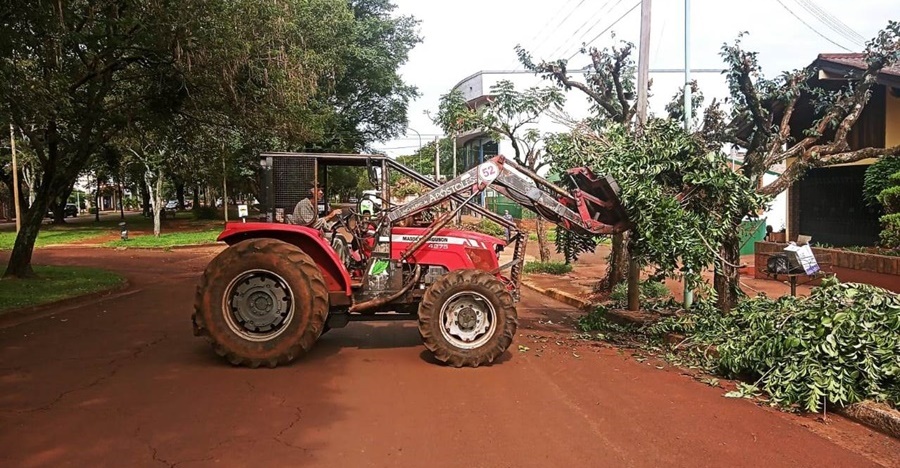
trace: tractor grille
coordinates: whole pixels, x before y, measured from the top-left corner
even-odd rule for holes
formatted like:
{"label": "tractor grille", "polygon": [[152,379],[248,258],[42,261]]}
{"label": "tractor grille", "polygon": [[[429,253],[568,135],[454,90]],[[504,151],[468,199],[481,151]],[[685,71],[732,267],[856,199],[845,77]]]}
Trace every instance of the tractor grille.
{"label": "tractor grille", "polygon": [[316,162],[314,158],[308,157],[282,156],[274,156],[269,159],[272,171],[264,175],[261,186],[266,188],[260,191],[264,194],[261,201],[269,215],[277,221],[282,221],[281,217],[292,213],[297,203],[310,195],[310,191],[316,182]]}

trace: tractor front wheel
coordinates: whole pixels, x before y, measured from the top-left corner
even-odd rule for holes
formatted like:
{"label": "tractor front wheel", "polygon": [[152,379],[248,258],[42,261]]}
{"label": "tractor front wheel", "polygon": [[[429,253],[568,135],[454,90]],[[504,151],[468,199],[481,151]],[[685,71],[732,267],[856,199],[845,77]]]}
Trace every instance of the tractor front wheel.
{"label": "tractor front wheel", "polygon": [[206,337],[217,353],[235,365],[242,365],[255,368],[264,365],[271,367],[290,362],[309,351],[322,332],[328,309],[328,292],[320,270],[313,260],[298,247],[276,239],[259,238],[247,240],[234,244],[214,258],[207,267],[197,289],[193,318],[194,334]]}
{"label": "tractor front wheel", "polygon": [[475,367],[493,362],[511,345],[517,326],[517,315],[512,296],[495,276],[481,270],[457,270],[443,276],[429,287],[420,303],[418,317],[418,327],[426,348],[432,352],[437,360],[456,367]]}

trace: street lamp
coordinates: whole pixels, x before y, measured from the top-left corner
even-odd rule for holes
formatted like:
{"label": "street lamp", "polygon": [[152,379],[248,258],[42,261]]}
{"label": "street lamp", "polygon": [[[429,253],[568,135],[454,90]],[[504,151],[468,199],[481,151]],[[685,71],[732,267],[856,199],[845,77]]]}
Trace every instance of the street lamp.
{"label": "street lamp", "polygon": [[[410,127],[406,127],[410,130],[411,130],[417,134],[419,142],[419,150],[421,150],[422,146],[422,138],[420,133],[416,130]],[[419,160],[419,171],[423,170],[422,169],[421,164],[421,158],[422,156],[420,151]]]}

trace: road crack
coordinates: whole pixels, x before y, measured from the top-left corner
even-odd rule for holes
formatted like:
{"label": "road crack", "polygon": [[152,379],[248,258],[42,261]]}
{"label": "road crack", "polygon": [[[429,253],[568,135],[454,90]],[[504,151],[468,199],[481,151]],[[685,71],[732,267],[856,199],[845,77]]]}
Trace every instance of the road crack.
{"label": "road crack", "polygon": [[136,359],[147,350],[160,343],[168,338],[168,334],[164,334],[160,337],[134,348],[128,356],[110,360],[106,365],[112,367],[109,371],[102,375],[83,385],[63,391],[47,404],[38,407],[12,411],[14,413],[30,413],[49,410],[56,405],[67,396],[75,392],[90,389],[114,377],[124,365],[125,361],[132,361]]}

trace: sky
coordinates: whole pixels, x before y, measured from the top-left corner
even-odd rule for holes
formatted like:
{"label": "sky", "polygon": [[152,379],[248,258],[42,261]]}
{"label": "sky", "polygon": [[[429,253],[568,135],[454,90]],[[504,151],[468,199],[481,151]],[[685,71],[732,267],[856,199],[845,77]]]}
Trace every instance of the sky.
{"label": "sky", "polygon": [[[421,143],[433,140],[440,132],[425,112],[436,112],[440,97],[461,80],[481,70],[521,70],[513,48],[519,43],[539,59],[571,58],[570,69],[587,64],[582,55],[575,55],[583,42],[601,48],[622,40],[638,43],[640,14],[639,0],[566,0],[546,1],[524,0],[394,0],[397,15],[411,15],[420,20],[419,33],[423,40],[410,54],[409,61],[400,69],[404,80],[418,88],[421,95],[409,107],[409,129],[403,137],[373,145],[375,149],[393,156],[413,153]],[[718,53],[723,43],[733,42],[741,31],[749,33],[742,41],[748,50],[757,50],[766,77],[808,65],[820,53],[861,51],[865,40],[870,39],[891,20],[900,20],[900,0],[757,0],[691,0],[691,69],[720,69],[724,66]],[[654,0],[651,9],[650,70],[684,68],[684,0]],[[661,108],[683,81],[681,74],[650,73],[653,83],[650,110]],[[721,74],[693,74],[707,98],[724,96],[727,89]],[[568,99],[583,99],[572,90]]]}

